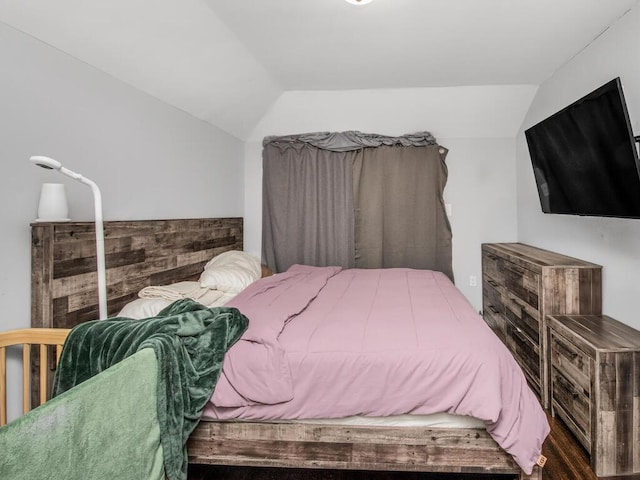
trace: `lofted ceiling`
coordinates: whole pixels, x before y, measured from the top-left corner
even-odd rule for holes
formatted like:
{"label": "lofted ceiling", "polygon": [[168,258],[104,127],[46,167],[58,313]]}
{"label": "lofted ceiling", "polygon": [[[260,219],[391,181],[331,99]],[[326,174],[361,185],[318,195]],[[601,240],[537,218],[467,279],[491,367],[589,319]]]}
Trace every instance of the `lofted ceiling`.
{"label": "lofted ceiling", "polygon": [[1,0],[0,20],[177,108],[245,140],[273,102],[285,91],[422,88],[426,87],[497,85],[539,85],[640,1],[638,0],[376,0],[361,7],[341,0],[55,0]]}

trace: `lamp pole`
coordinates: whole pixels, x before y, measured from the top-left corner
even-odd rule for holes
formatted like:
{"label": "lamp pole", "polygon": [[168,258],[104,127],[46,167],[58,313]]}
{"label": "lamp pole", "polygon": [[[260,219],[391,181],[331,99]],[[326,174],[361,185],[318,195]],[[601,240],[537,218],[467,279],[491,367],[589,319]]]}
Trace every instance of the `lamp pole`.
{"label": "lamp pole", "polygon": [[99,316],[100,320],[107,319],[106,271],[104,244],[104,232],[102,210],[102,199],[100,190],[96,183],[80,174],[72,171],[62,166],[60,162],[51,158],[43,156],[32,156],[29,161],[45,169],[56,170],[65,175],[90,187],[94,197],[96,249],[98,284]]}

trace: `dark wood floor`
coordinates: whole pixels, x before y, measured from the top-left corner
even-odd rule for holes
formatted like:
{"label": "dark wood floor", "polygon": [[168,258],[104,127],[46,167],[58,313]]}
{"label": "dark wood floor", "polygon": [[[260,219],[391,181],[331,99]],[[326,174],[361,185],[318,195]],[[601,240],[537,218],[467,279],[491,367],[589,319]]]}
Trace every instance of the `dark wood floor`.
{"label": "dark wood floor", "polygon": [[[511,476],[479,475],[462,475],[392,472],[368,472],[352,471],[255,468],[211,466],[194,466],[190,467],[189,480],[426,480],[511,480]],[[543,447],[543,453],[548,459],[543,471],[543,480],[594,480],[598,479],[590,468],[588,455],[560,420],[549,417],[551,432]],[[610,477],[606,480],[620,479],[629,480],[640,480],[640,476],[627,476],[625,477]]]}
{"label": "dark wood floor", "polygon": [[543,455],[547,457],[547,462],[543,470],[543,480],[596,480],[598,478],[590,467],[589,458],[587,453],[573,435],[559,419],[548,416],[551,428],[551,432],[543,445]]}

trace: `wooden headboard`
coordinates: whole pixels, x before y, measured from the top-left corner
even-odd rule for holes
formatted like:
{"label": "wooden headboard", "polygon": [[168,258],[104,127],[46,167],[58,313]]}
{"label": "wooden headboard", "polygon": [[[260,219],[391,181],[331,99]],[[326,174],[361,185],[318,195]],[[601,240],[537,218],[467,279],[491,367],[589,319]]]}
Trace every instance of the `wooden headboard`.
{"label": "wooden headboard", "polygon": [[[222,218],[126,221],[104,221],[108,307],[109,316],[117,314],[124,305],[136,298],[139,290],[150,285],[163,285],[185,280],[197,280],[206,262],[216,255],[226,250],[243,250],[243,218]],[[71,328],[80,323],[98,318],[98,304],[96,264],[95,233],[93,222],[44,222],[31,224],[32,237],[31,326],[38,327]]]}

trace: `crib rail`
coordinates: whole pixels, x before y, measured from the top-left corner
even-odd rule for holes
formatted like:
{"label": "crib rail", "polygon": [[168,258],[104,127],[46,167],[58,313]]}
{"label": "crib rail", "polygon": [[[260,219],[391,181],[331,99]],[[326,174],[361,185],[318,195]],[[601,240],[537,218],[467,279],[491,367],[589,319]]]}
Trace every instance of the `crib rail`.
{"label": "crib rail", "polygon": [[[22,354],[23,414],[47,401],[48,385],[51,368],[49,360],[51,346],[54,350],[53,366],[57,365],[65,339],[69,333],[69,329],[37,328],[29,328],[0,332],[0,426],[7,424],[7,394],[6,355],[8,347],[22,347]],[[31,354],[33,349],[37,349],[39,353],[39,375],[40,393],[37,405],[32,405],[31,396]]]}

